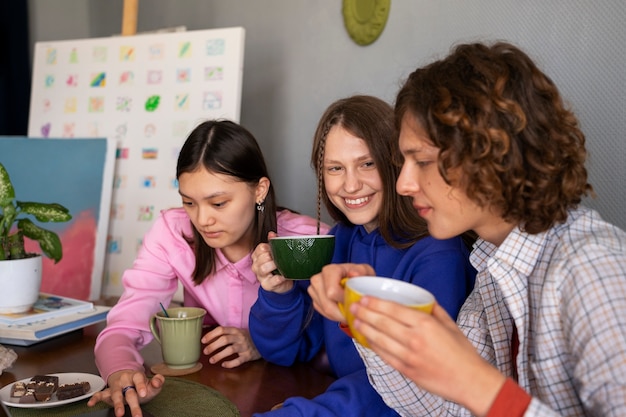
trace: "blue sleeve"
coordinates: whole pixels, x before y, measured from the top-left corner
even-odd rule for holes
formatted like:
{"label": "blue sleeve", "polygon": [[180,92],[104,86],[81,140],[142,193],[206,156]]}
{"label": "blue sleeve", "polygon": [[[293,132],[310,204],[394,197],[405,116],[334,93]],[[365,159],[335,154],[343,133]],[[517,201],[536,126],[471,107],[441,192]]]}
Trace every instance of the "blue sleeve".
{"label": "blue sleeve", "polygon": [[[465,300],[473,288],[476,272],[469,262],[469,252],[460,238],[440,240],[429,237],[421,240],[412,247],[410,251],[414,251],[415,256],[405,256],[402,260],[410,260],[410,265],[406,267],[413,269],[413,273],[404,276],[409,278],[411,282],[424,288],[433,293],[437,301],[448,313],[455,320],[459,311]],[[399,269],[403,269],[400,264]]]}
{"label": "blue sleeve", "polygon": [[253,417],[328,417],[332,416],[391,417],[399,416],[394,410],[385,405],[382,399],[370,384],[364,369],[341,378],[331,384],[325,392],[312,399],[308,399],[301,397],[292,397],[286,400],[281,408],[265,413],[255,413]]}
{"label": "blue sleeve", "polygon": [[312,302],[306,291],[309,284],[308,281],[296,281],[292,291],[282,294],[266,291],[259,287],[259,297],[251,309],[249,319],[249,330],[252,339],[263,358],[270,362],[285,366],[289,366],[298,361],[306,362],[312,359],[323,345],[323,318],[313,309]]}

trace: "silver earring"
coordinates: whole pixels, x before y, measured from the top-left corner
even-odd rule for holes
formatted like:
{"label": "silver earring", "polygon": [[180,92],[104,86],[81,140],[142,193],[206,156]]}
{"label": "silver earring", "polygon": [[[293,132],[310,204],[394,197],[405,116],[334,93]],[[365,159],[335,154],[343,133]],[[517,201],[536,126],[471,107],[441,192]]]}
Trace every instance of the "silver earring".
{"label": "silver earring", "polygon": [[260,213],[264,213],[265,207],[265,205],[264,201],[261,201],[256,203],[256,208]]}

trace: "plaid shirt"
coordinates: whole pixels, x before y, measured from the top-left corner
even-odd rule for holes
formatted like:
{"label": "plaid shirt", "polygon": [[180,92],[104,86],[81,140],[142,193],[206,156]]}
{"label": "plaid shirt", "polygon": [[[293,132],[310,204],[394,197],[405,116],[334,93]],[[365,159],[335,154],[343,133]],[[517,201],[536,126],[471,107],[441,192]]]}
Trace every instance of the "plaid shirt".
{"label": "plaid shirt", "polygon": [[[476,243],[470,259],[478,271],[475,288],[462,308],[457,323],[484,359],[495,366],[506,376],[513,376],[511,345],[513,329],[517,327],[520,342],[516,365],[519,385],[533,397],[524,416],[626,416],[626,233],[602,220],[596,212],[582,207],[570,212],[567,221],[541,234],[531,235],[514,229],[499,247],[481,240]],[[356,345],[366,364],[370,381],[388,405],[404,416],[460,416],[471,415],[467,409],[422,390],[384,362],[371,351]]]}

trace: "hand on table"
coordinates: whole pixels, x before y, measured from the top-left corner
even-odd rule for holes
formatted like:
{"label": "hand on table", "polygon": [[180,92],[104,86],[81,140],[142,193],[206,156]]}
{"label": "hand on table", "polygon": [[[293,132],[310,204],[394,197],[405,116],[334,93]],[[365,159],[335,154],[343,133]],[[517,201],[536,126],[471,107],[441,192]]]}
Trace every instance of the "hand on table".
{"label": "hand on table", "polygon": [[[267,291],[279,293],[285,293],[293,288],[293,281],[285,279],[282,275],[273,274],[277,268],[274,262],[271,252],[269,244],[265,243],[260,243],[255,249],[252,255],[252,270],[255,274],[263,289]],[[277,236],[277,234],[273,232],[268,232],[268,238]]]}
{"label": "hand on table", "polygon": [[342,278],[366,275],[376,275],[371,266],[364,264],[331,264],[324,267],[321,272],[311,277],[311,284],[308,288],[308,292],[312,299],[314,308],[322,315],[331,320],[345,323],[345,319],[339,309],[337,304],[344,301],[344,289],[341,283]]}
{"label": "hand on table", "polygon": [[[204,335],[201,341],[208,345],[203,348],[203,353],[207,355],[212,355],[208,362],[214,364],[224,360],[221,366],[225,368],[234,368],[246,362],[259,359],[261,356],[252,341],[248,330],[232,327],[218,326]],[[231,355],[235,357],[230,359]]]}
{"label": "hand on table", "polygon": [[[142,371],[128,370],[116,371],[108,377],[108,388],[102,391],[95,393],[89,400],[87,405],[91,407],[101,401],[107,403],[115,408],[115,415],[119,417],[123,416],[125,412],[124,407],[127,402],[133,417],[142,417],[140,405],[151,400],[161,392],[165,379],[162,375],[158,374],[149,380]],[[126,389],[123,394],[124,387],[135,387]]]}
{"label": "hand on table", "polygon": [[355,316],[355,326],[367,339],[372,350],[391,366],[413,381],[423,389],[452,401],[462,404],[478,416],[485,415],[505,381],[505,376],[483,359],[447,313],[440,305],[436,304],[431,315],[392,302],[365,296],[361,301],[352,306],[352,311]]}

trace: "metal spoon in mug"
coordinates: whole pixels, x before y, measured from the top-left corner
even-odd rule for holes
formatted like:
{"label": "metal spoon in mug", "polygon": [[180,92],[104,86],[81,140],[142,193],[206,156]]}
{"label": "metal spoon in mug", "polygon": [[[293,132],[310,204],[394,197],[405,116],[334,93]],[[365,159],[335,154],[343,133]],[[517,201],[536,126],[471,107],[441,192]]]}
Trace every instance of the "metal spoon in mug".
{"label": "metal spoon in mug", "polygon": [[170,317],[166,310],[161,302],[159,303],[163,312],[165,316],[165,317],[169,318]]}

